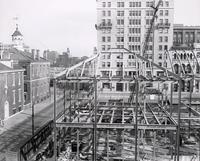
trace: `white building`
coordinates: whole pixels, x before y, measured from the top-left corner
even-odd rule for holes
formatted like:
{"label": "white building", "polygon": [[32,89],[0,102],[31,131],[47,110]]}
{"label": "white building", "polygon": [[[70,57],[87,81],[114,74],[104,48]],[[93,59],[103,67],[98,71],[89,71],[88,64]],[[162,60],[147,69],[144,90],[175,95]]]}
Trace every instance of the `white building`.
{"label": "white building", "polygon": [[[153,1],[147,0],[139,0],[135,1],[131,0],[97,0],[97,26],[96,24],[98,43],[98,52],[104,52],[108,51],[112,48],[125,48],[130,50],[136,53],[141,54],[147,31],[150,26],[150,24],[154,10],[150,7],[158,4],[158,0]],[[174,4],[173,0],[163,0],[160,6],[157,14],[158,16],[154,25],[154,30],[150,37],[150,41],[148,45],[148,49],[145,54],[148,59],[152,59],[156,63],[164,67],[168,67],[168,64],[164,62],[164,51],[170,49],[173,43],[173,26],[174,8]],[[158,75],[160,73],[155,70],[154,74]],[[146,73],[142,73],[145,75],[149,73],[146,69]]]}
{"label": "white building", "polygon": [[[150,26],[151,20],[153,16],[154,10],[151,6],[155,6],[158,4],[158,0],[153,1],[151,0],[103,0],[97,0],[97,24],[96,24],[98,44],[98,50],[101,54],[98,63],[98,76],[105,77],[116,78],[116,81],[103,81],[98,84],[99,92],[106,97],[105,93],[108,93],[107,97],[118,98],[122,97],[122,91],[123,93],[123,99],[125,95],[129,96],[133,85],[130,81],[125,79],[133,78],[137,73],[147,76],[153,73],[153,75],[161,75],[164,73],[156,68],[152,68],[148,63],[143,63],[130,53],[121,48],[125,48],[137,54],[142,55],[143,45],[145,41],[147,31]],[[170,69],[169,62],[165,55],[165,50],[169,50],[173,44],[173,30],[174,4],[173,0],[163,0],[159,8],[152,32],[149,39],[148,48],[145,53],[145,57],[153,61],[163,67]]]}

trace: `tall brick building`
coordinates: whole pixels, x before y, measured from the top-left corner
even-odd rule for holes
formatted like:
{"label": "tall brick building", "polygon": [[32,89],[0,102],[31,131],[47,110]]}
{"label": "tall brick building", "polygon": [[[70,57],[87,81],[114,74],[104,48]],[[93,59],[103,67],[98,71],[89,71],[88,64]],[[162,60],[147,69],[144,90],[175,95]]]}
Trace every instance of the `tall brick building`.
{"label": "tall brick building", "polygon": [[23,94],[24,88],[24,82],[23,75],[24,69],[19,67],[19,66],[14,65],[9,67],[1,63],[0,64],[0,107],[0,119],[3,120],[4,120],[15,114],[20,111],[23,110],[24,100]]}
{"label": "tall brick building", "polygon": [[26,105],[32,103],[38,103],[44,100],[50,96],[50,91],[49,87],[50,79],[50,62],[47,61],[39,56],[39,50],[35,51],[36,50],[32,50],[32,53],[21,51],[13,48],[12,47],[7,54],[9,55],[10,59],[14,64],[18,64],[20,66],[25,69],[24,74],[24,95],[25,103]]}

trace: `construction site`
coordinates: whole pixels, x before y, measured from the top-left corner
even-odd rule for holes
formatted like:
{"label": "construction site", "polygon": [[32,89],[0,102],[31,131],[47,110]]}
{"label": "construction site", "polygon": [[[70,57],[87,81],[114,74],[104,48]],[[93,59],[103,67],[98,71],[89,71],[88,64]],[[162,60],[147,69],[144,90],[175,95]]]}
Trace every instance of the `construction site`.
{"label": "construction site", "polygon": [[[56,161],[82,161],[86,160],[91,161],[200,161],[200,112],[199,103],[200,98],[195,90],[199,87],[200,73],[199,58],[196,51],[192,49],[181,53],[175,50],[172,52],[166,49],[163,57],[165,62],[169,64],[168,68],[163,67],[147,57],[147,47],[151,36],[153,32],[157,14],[161,0],[152,8],[154,10],[149,28],[147,29],[141,53],[136,53],[126,48],[116,49],[112,49],[107,53],[99,53],[55,75],[52,81],[54,92],[54,102],[53,106],[54,110],[53,120],[51,120],[44,126],[37,131],[19,148],[17,161],[37,161],[41,160]],[[124,74],[118,75],[106,74],[100,76],[100,62],[103,56],[114,60],[114,58],[119,59],[122,65],[118,65],[117,71]],[[131,57],[135,63],[134,74],[129,75],[125,75],[125,64],[126,58]],[[62,95],[63,110],[58,113],[56,97],[59,91]],[[96,30],[109,30],[111,26],[96,26]],[[161,75],[154,75],[155,71],[159,71]],[[183,65],[186,61],[188,66]]]}

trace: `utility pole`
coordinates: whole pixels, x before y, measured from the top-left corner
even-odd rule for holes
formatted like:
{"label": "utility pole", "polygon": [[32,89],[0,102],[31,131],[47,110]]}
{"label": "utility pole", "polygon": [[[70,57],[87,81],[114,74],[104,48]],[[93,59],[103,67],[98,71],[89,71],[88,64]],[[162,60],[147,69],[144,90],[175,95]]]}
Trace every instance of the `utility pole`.
{"label": "utility pole", "polygon": [[56,123],[56,79],[55,77],[53,81],[54,93],[54,116],[53,114],[54,118],[53,117],[54,124],[53,128],[54,134],[54,160],[56,161],[57,159],[57,138]]}
{"label": "utility pole", "polygon": [[34,127],[35,129],[34,122],[34,103],[32,103],[32,136],[34,136]]}

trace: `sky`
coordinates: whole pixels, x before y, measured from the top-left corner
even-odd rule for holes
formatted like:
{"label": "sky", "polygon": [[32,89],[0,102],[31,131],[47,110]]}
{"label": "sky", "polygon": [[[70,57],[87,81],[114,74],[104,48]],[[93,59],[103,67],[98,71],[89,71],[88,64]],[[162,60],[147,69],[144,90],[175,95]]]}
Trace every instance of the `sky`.
{"label": "sky", "polygon": [[[19,30],[20,30],[24,37],[24,41],[26,45],[30,46],[30,48],[37,48],[42,50],[46,49],[55,50],[61,52],[65,51],[70,47],[71,55],[76,56],[88,56],[92,55],[93,48],[97,45],[96,31],[95,27],[96,19],[96,0],[0,0],[0,42],[7,43],[11,43],[11,36],[15,29],[16,20],[14,20],[14,17],[18,17]],[[175,9],[174,10],[174,23],[179,23],[187,25],[196,25],[200,26],[200,0],[174,0]]]}

